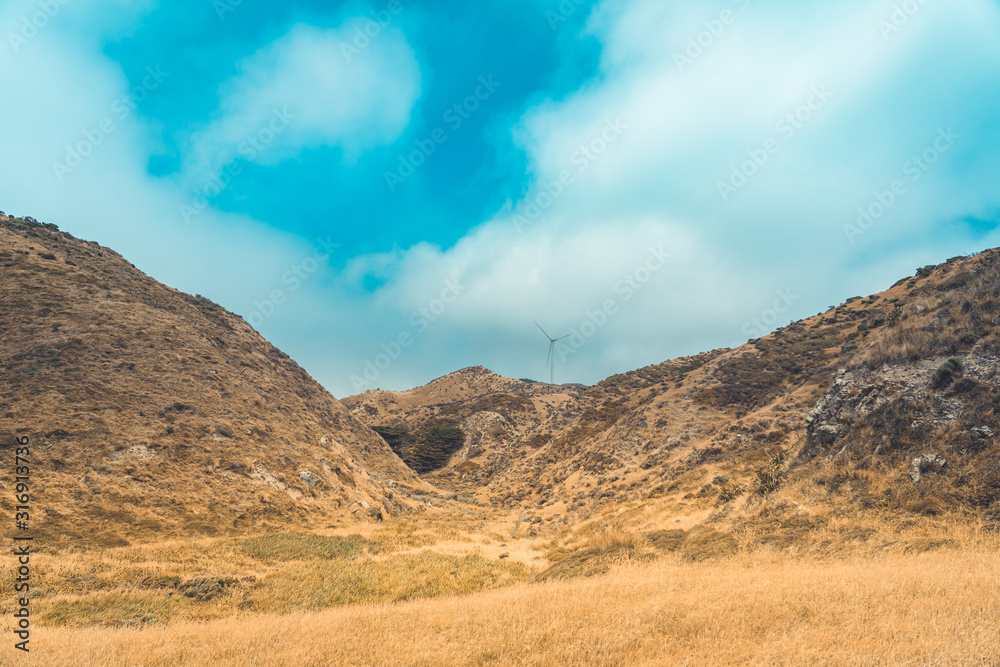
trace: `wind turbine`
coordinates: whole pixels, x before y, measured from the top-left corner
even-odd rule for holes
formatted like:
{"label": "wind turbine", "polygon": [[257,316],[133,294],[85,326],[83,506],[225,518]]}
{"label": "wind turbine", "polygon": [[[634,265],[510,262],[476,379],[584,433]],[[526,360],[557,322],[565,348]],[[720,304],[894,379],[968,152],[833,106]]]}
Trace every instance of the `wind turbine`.
{"label": "wind turbine", "polygon": [[550,366],[550,384],[554,384],[554,379],[555,345],[557,341],[570,336],[569,334],[557,338],[553,338],[535,321],[536,325],[549,340],[550,344],[548,354],[547,362]]}

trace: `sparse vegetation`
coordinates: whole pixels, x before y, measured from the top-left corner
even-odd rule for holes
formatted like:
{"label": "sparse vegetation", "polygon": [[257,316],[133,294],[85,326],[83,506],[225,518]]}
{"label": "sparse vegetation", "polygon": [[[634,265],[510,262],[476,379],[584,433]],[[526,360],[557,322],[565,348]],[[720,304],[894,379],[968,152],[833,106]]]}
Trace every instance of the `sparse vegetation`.
{"label": "sparse vegetation", "polygon": [[767,495],[776,491],[787,477],[787,472],[784,465],[786,460],[787,455],[782,449],[773,453],[764,465],[756,469],[755,492],[760,495]]}
{"label": "sparse vegetation", "polygon": [[377,543],[357,535],[345,536],[326,536],[297,533],[290,533],[231,540],[230,544],[232,549],[237,550],[256,560],[265,561],[282,561],[345,558],[367,553],[374,554],[380,552],[381,546]]}

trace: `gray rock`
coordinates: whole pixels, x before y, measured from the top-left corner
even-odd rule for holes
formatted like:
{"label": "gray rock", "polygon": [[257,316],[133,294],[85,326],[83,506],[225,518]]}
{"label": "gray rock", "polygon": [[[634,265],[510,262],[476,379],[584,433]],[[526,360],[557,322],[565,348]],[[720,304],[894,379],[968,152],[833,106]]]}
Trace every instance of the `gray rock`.
{"label": "gray rock", "polygon": [[300,479],[304,482],[308,489],[313,490],[320,487],[324,484],[324,480],[318,475],[309,471],[301,471],[299,474]]}
{"label": "gray rock", "polygon": [[929,471],[937,471],[946,466],[948,461],[940,454],[926,454],[914,459],[911,464],[910,473],[911,480],[915,483],[919,483],[922,479],[924,474]]}
{"label": "gray rock", "polygon": [[814,437],[817,442],[822,445],[829,445],[836,441],[842,430],[840,426],[833,424],[824,424],[814,429],[813,434]]}
{"label": "gray rock", "polygon": [[994,434],[993,430],[987,426],[982,426],[978,427],[974,427],[970,429],[971,433],[979,438],[984,439],[992,438]]}

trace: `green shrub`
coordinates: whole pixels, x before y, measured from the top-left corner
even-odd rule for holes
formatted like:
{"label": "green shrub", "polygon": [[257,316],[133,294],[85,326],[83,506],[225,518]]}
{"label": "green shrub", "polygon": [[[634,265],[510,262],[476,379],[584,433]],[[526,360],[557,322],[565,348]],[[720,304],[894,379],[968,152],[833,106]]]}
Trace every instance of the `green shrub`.
{"label": "green shrub", "polygon": [[951,358],[940,367],[935,374],[932,383],[935,388],[943,388],[949,385],[954,378],[954,375],[964,372],[965,368],[964,364],[960,358]]}
{"label": "green shrub", "polygon": [[960,343],[968,345],[975,344],[979,339],[978,335],[971,333],[966,333],[960,337]]}

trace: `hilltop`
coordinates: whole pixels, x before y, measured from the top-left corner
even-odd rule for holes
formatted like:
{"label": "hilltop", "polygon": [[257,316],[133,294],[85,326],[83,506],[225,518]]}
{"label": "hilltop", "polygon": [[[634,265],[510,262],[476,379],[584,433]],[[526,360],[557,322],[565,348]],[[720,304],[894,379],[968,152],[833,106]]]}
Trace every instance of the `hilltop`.
{"label": "hilltop", "polygon": [[[154,281],[112,250],[59,231],[53,226],[5,216],[0,217],[0,445],[9,447],[15,434],[32,438],[32,491],[37,510],[30,526],[38,537],[60,542],[117,545],[145,537],[179,534],[227,534],[276,527],[325,525],[342,517],[370,520],[394,516],[408,507],[405,488],[426,489],[376,434],[358,420],[286,355],[271,345],[239,317],[203,297],[185,294]],[[11,497],[3,497],[0,506],[12,512]]]}

